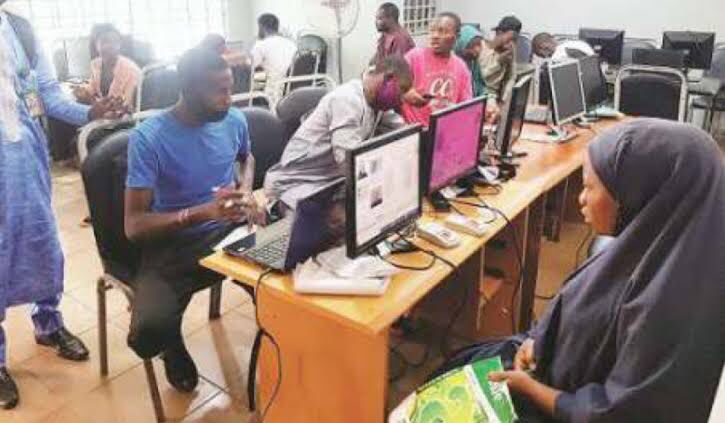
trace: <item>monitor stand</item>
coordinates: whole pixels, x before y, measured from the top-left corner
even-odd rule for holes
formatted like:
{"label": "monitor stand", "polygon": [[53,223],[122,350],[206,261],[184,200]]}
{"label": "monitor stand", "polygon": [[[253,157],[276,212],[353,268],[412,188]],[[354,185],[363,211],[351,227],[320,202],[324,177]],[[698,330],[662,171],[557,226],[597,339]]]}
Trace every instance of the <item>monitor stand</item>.
{"label": "monitor stand", "polygon": [[558,125],[549,125],[550,130],[547,134],[552,138],[552,141],[559,142],[563,142],[568,140],[572,138],[572,134],[563,127]]}

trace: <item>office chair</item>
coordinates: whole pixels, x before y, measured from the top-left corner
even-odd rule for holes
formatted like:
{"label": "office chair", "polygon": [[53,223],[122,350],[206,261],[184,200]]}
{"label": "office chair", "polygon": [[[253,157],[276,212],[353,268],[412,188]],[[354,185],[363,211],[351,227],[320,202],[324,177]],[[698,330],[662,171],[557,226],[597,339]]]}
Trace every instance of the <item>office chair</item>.
{"label": "office chair", "polygon": [[276,113],[284,128],[284,133],[285,139],[289,140],[297,130],[301,124],[303,118],[315,109],[320,101],[330,90],[324,87],[303,87],[294,91],[280,100],[276,106]]}
{"label": "office chair", "polygon": [[77,150],[81,165],[85,161],[90,151],[97,146],[100,142],[113,133],[123,129],[129,129],[143,120],[161,112],[160,110],[149,110],[141,112],[119,119],[112,120],[110,119],[102,119],[93,121],[82,127],[78,136]]}
{"label": "office chair", "polygon": [[686,76],[680,71],[672,68],[628,65],[622,68],[617,75],[615,86],[615,108],[625,114],[633,116],[653,117],[684,122],[687,113],[688,86]]}
{"label": "office chair", "polygon": [[623,46],[622,53],[622,66],[634,64],[634,49],[647,49],[649,50],[657,48],[655,44],[649,40],[633,39],[625,39]]}
{"label": "office chair", "polygon": [[[132,306],[134,293],[130,284],[139,268],[141,256],[140,249],[126,238],[124,231],[124,199],[128,135],[127,131],[123,130],[103,139],[99,145],[91,151],[82,166],[82,176],[93,226],[96,243],[103,267],[103,275],[98,278],[97,285],[100,371],[102,378],[108,375],[107,321],[106,310],[106,291],[115,287],[122,291]],[[164,410],[151,358],[143,361],[157,422],[165,421]],[[209,313],[210,320],[220,316],[221,294],[221,282],[211,287],[211,297]]]}
{"label": "office chair", "polygon": [[255,107],[246,107],[241,109],[246,118],[249,130],[250,138],[253,142],[251,144],[251,149],[255,159],[256,167],[255,165],[254,190],[258,189],[262,187],[267,170],[275,164],[279,162],[286,146],[288,140],[284,135],[284,127],[279,119],[270,111],[263,108]]}
{"label": "office chair", "polygon": [[169,107],[173,105],[178,101],[180,94],[180,84],[178,74],[173,64],[167,63],[162,63],[147,66],[142,71],[142,76],[137,88],[136,99],[136,112],[139,112],[151,109],[161,109]]}
{"label": "office chair", "polygon": [[258,107],[270,110],[272,109],[274,102],[266,92],[257,91],[245,92],[247,93],[234,94],[232,97],[232,106],[237,108],[252,107]]}
{"label": "office chair", "polygon": [[713,98],[697,97],[693,100],[693,108],[706,110],[709,114],[706,117],[706,130],[712,132],[716,115],[725,112],[725,44],[721,44],[714,50],[711,67],[708,71],[705,72],[705,76],[719,79],[723,85],[719,94]]}

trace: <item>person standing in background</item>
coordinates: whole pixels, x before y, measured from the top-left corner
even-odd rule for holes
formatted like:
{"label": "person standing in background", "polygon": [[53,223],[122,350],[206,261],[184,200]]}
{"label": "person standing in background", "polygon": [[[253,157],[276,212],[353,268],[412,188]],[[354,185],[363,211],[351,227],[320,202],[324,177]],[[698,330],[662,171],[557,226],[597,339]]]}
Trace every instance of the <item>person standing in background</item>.
{"label": "person standing in background", "polygon": [[279,20],[275,15],[266,13],[259,16],[258,21],[259,30],[258,33],[258,40],[253,47],[251,52],[253,65],[253,70],[258,68],[267,73],[266,84],[266,91],[273,98],[277,97],[278,89],[278,82],[287,75],[297,52],[297,46],[294,41],[279,34]]}
{"label": "person standing in background", "polygon": [[479,61],[485,82],[490,94],[496,98],[498,102],[502,102],[504,93],[507,91],[507,87],[511,86],[515,83],[516,77],[516,51],[515,44],[522,28],[522,24],[520,20],[514,16],[505,16],[493,30],[494,34],[492,40],[484,40],[481,54],[479,56]]}
{"label": "person standing in background", "polygon": [[[5,12],[2,7],[6,0],[0,0],[0,322],[4,321],[6,308],[23,304],[33,303],[31,315],[35,330],[35,341],[40,345],[55,349],[60,357],[73,361],[88,360],[89,352],[81,340],[66,329],[59,307],[62,296],[64,277],[64,259],[51,202],[51,180],[48,144],[40,119],[44,114],[78,126],[99,118],[118,118],[123,112],[122,102],[114,97],[105,97],[89,106],[76,103],[63,94],[51,64],[43,53],[30,23],[21,17]],[[6,345],[5,334],[0,326],[0,408],[12,409],[20,402],[17,387],[6,366]]]}
{"label": "person standing in background", "polygon": [[403,56],[416,46],[408,31],[399,23],[399,9],[394,3],[384,3],[379,8],[376,14],[376,29],[381,34],[378,40],[377,49],[375,56],[371,61],[372,66],[378,64],[385,58],[391,55],[398,55]]}

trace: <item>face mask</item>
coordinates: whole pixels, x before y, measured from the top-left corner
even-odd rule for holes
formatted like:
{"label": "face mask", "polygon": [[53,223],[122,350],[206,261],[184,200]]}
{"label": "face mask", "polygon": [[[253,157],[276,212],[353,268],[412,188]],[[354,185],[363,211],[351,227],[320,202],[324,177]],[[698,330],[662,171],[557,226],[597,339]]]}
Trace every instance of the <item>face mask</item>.
{"label": "face mask", "polygon": [[386,77],[382,85],[379,89],[374,103],[374,108],[377,110],[385,111],[397,108],[401,103],[401,94],[399,84],[395,78],[388,78]]}

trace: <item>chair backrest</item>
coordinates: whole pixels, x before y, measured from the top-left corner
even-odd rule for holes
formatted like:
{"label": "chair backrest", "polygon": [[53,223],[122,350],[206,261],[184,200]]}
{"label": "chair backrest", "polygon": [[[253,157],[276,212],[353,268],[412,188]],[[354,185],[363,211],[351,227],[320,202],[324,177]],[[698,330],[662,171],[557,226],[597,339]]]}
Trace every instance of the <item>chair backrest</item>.
{"label": "chair backrest", "polygon": [[628,115],[660,118],[684,122],[686,114],[688,90],[687,79],[681,71],[669,68],[641,66],[625,66],[619,72],[615,86],[615,107],[621,112]]}
{"label": "chair backrest", "polygon": [[634,63],[633,58],[635,48],[636,49],[655,49],[656,47],[652,42],[645,40],[634,40],[630,39],[624,41],[622,52],[622,65],[629,65]]}
{"label": "chair backrest", "polygon": [[307,34],[299,37],[297,43],[298,51],[314,53],[319,57],[319,67],[314,73],[327,73],[327,62],[328,46],[326,41],[320,36],[313,34]]}
{"label": "chair backrest", "polygon": [[247,93],[252,91],[252,82],[253,74],[251,66],[247,65],[242,66],[236,66],[232,67],[233,78],[234,82],[233,89],[233,94],[238,94]]}
{"label": "chair backrest", "polygon": [[516,59],[517,63],[530,63],[532,55],[532,42],[531,37],[525,34],[521,34],[517,37],[516,44],[516,52],[517,56]]}
{"label": "chair backrest", "polygon": [[[288,77],[293,77],[306,76],[321,73],[319,72],[321,60],[319,53],[320,52],[308,50],[298,50],[293,60],[292,64],[288,73]],[[310,86],[314,85],[314,81],[308,80],[287,83],[282,88],[282,96],[286,95],[290,92],[302,87]]]}
{"label": "chair backrest", "polygon": [[142,78],[137,95],[137,111],[142,111],[152,109],[163,109],[171,106],[178,101],[180,94],[180,81],[175,67],[167,65],[153,65],[144,68]]}
{"label": "chair backrest", "polygon": [[254,184],[254,189],[258,189],[262,187],[267,170],[272,166],[279,162],[286,146],[287,140],[284,135],[284,128],[278,117],[268,110],[257,107],[247,107],[241,109],[245,116],[248,124],[251,142],[251,150],[256,162]]}
{"label": "chair backrest", "polygon": [[241,108],[254,106],[270,110],[272,109],[273,101],[266,92],[256,91],[252,91],[250,92],[235,94],[232,97],[232,107]]}
{"label": "chair backrest", "polygon": [[122,130],[106,138],[89,154],[82,167],[82,176],[97,246],[105,272],[122,282],[131,283],[138,269],[141,255],[138,247],[126,238],[124,230],[124,198],[127,161],[128,131]]}
{"label": "chair backrest", "polygon": [[284,126],[285,130],[285,138],[289,140],[297,130],[301,124],[303,118],[309,113],[314,110],[320,101],[330,90],[324,87],[303,87],[292,92],[280,100],[276,107],[276,113],[279,119]]}
{"label": "chair backrest", "polygon": [[725,45],[723,45],[714,50],[711,67],[706,73],[707,76],[719,79],[725,83]]}

